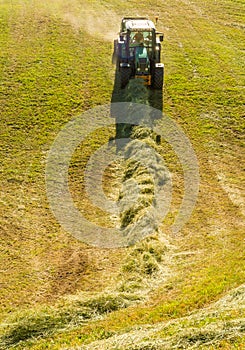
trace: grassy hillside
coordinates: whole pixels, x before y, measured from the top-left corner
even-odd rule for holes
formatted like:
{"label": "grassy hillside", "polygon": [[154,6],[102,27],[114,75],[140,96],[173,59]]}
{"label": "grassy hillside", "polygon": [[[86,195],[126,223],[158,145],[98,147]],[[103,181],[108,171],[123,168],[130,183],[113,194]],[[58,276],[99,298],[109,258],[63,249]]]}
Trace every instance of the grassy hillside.
{"label": "grassy hillside", "polygon": [[[244,128],[244,29],[245,3],[237,0],[204,1],[199,0],[133,1],[88,1],[74,0],[66,1],[2,0],[0,4],[0,31],[1,195],[0,199],[1,279],[0,283],[1,349],[165,349],[180,348],[241,349],[245,346],[244,295]],[[172,174],[173,196],[170,210],[160,228],[160,233],[129,248],[111,249],[94,248],[77,240],[57,223],[50,209],[46,195],[45,168],[47,155],[57,134],[67,122],[94,107],[110,103],[113,92],[115,67],[111,63],[113,40],[118,32],[121,17],[129,15],[159,16],[158,27],[165,35],[162,58],[165,65],[165,83],[163,93],[163,110],[185,133],[191,142],[198,159],[200,176],[199,196],[190,220],[176,236],[172,235],[169,228],[176,216],[183,196],[184,173],[178,157],[163,139],[157,150]],[[93,132],[74,153],[69,172],[69,186],[77,206],[90,221],[105,227],[113,227],[113,221],[109,215],[91,203],[85,192],[83,180],[86,163],[96,150],[115,135],[115,125],[101,130],[99,136]],[[104,179],[104,190],[114,199],[119,195],[124,165],[119,162],[106,169]],[[159,128],[164,128],[163,121],[159,120]]]}

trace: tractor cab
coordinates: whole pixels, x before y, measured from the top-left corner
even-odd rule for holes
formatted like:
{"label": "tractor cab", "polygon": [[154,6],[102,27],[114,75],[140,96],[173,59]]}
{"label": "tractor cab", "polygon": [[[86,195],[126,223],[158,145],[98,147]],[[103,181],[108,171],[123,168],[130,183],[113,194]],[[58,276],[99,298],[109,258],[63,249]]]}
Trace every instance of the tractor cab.
{"label": "tractor cab", "polygon": [[134,63],[135,74],[138,75],[144,75],[148,77],[150,72],[150,68],[152,52],[153,42],[153,38],[152,31],[142,31],[136,30],[138,31],[131,31],[129,35],[130,35],[129,44],[129,62],[131,59]]}

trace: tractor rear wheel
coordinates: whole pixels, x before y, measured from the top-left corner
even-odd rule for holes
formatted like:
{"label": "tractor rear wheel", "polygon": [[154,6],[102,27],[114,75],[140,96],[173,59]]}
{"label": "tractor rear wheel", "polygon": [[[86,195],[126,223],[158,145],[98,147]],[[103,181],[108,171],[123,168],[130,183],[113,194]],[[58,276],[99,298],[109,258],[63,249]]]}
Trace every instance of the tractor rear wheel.
{"label": "tractor rear wheel", "polygon": [[114,50],[112,57],[112,64],[115,64],[116,66],[117,62],[117,56]]}
{"label": "tractor rear wheel", "polygon": [[164,73],[164,71],[161,67],[160,69],[156,68],[154,72],[153,81],[153,88],[156,89],[162,89],[163,85]]}
{"label": "tractor rear wheel", "polygon": [[125,88],[129,81],[131,74],[131,69],[128,67],[122,67],[120,70],[121,84],[121,88]]}
{"label": "tractor rear wheel", "polygon": [[117,64],[118,58],[118,41],[116,40],[114,40],[114,49],[112,57],[112,64]]}

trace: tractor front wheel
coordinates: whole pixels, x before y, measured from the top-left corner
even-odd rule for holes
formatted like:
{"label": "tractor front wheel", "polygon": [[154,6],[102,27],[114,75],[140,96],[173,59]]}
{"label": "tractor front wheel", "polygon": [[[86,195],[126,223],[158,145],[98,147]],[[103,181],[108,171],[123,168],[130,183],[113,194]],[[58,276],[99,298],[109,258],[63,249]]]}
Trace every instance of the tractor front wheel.
{"label": "tractor front wheel", "polygon": [[153,88],[156,89],[162,89],[163,85],[164,75],[164,69],[162,68],[157,68],[154,70],[153,83]]}
{"label": "tractor front wheel", "polygon": [[121,83],[121,88],[125,88],[129,81],[131,74],[131,69],[128,67],[121,67],[120,71]]}

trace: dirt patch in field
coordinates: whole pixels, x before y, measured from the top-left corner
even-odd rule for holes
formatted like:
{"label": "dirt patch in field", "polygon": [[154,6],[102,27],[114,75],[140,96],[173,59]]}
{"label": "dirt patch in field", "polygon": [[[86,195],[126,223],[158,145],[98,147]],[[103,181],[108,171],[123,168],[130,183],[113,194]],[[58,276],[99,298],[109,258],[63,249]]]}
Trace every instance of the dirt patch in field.
{"label": "dirt patch in field", "polygon": [[64,251],[57,257],[57,261],[55,262],[57,266],[51,284],[51,295],[58,295],[56,294],[62,295],[68,293],[75,292],[80,284],[83,277],[86,272],[88,265],[87,257],[85,254],[84,250],[80,249],[72,249],[69,247]]}

